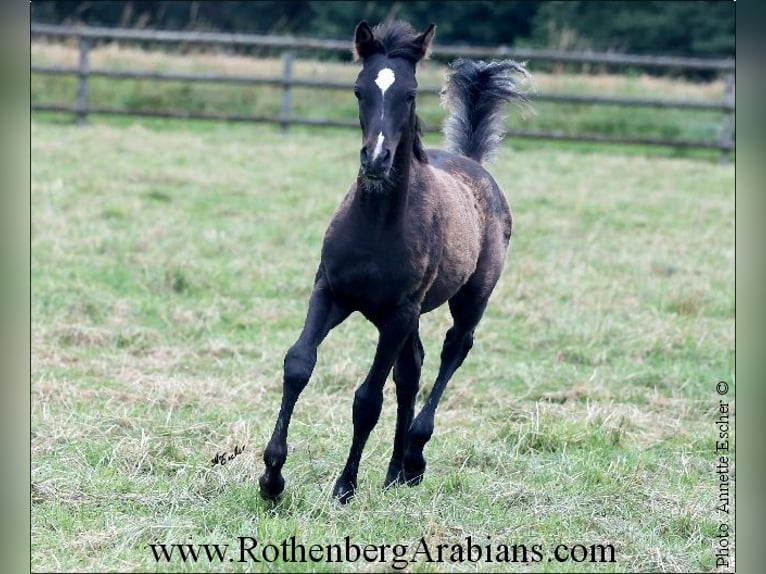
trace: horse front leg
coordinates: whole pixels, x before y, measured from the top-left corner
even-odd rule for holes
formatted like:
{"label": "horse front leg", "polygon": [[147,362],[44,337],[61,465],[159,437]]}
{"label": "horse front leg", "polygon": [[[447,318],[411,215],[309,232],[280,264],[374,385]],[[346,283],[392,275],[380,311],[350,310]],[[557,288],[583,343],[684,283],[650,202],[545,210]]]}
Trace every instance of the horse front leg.
{"label": "horse front leg", "polygon": [[403,469],[403,459],[407,441],[407,434],[414,416],[414,407],[419,385],[421,370],[425,353],[417,330],[415,330],[406,341],[394,365],[393,376],[396,387],[397,407],[397,417],[393,451],[384,483],[384,488],[404,482]]}
{"label": "horse front leg", "polygon": [[301,334],[296,342],[288,351],[284,360],[283,388],[281,405],[272,435],[263,455],[265,470],[259,479],[260,493],[264,499],[274,500],[282,493],[285,483],[281,470],[287,458],[287,433],[293,411],[299,396],[308,382],[316,362],[318,347],[329,331],[349,315],[349,311],[337,305],[333,299],[327,284],[320,275],[311,294],[306,320]]}
{"label": "horse front leg", "polygon": [[394,363],[409,335],[417,328],[418,312],[417,307],[408,305],[399,309],[388,321],[379,328],[379,339],[372,365],[368,375],[355,393],[353,405],[353,437],[347,461],[334,487],[334,495],[342,505],[352,498],[356,489],[359,464],[364,447],[371,432],[378,420],[381,411],[383,399],[383,387]]}

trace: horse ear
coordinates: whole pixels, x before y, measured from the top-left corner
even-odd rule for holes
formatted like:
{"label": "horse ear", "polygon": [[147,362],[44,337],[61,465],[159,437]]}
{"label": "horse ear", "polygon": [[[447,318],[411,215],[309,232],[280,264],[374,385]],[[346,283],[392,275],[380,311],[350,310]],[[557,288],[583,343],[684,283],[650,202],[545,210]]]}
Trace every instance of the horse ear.
{"label": "horse ear", "polygon": [[376,51],[375,41],[372,30],[366,21],[360,21],[355,30],[354,48],[353,52],[355,60],[364,59]]}
{"label": "horse ear", "polygon": [[435,34],[436,26],[432,23],[425,32],[417,36],[414,42],[421,47],[421,53],[419,60],[423,59],[427,59],[430,55],[431,47],[431,43]]}

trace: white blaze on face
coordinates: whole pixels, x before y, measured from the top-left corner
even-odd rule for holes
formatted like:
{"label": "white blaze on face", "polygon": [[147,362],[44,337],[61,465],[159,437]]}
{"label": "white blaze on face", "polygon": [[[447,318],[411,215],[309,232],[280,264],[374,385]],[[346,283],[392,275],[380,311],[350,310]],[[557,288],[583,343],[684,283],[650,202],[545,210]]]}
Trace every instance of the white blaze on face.
{"label": "white blaze on face", "polygon": [[376,159],[378,155],[382,152],[382,145],[384,141],[384,137],[381,131],[378,136],[377,142],[373,152],[372,160]]}
{"label": "white blaze on face", "polygon": [[375,81],[376,85],[378,86],[382,93],[381,116],[381,120],[384,115],[384,108],[385,94],[387,90],[395,81],[395,73],[389,68],[382,68],[379,72]]}
{"label": "white blaze on face", "polygon": [[[395,73],[389,68],[382,68],[379,72],[375,81],[376,84],[381,91],[382,96],[381,111],[381,120],[384,116],[384,108],[385,94],[388,89],[395,81]],[[382,132],[380,132],[373,153],[372,159],[375,160],[382,151],[382,146],[385,139]]]}

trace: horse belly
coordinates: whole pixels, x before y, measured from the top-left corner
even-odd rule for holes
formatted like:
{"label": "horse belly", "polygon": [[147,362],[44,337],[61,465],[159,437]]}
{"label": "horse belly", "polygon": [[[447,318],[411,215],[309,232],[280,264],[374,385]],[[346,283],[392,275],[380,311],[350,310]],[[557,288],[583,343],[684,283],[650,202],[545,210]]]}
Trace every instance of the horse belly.
{"label": "horse belly", "polygon": [[427,312],[432,310],[441,305],[454,296],[469,280],[472,276],[476,268],[478,257],[467,260],[443,260],[438,273],[431,286],[427,292],[422,305],[422,312]]}

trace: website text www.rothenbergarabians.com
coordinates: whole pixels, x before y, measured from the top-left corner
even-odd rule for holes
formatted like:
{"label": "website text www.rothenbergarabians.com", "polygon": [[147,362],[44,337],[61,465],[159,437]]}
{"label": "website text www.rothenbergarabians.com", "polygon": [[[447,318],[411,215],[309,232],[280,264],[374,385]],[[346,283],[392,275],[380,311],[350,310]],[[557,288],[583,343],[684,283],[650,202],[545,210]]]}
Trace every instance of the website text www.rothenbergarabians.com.
{"label": "website text www.rothenbergarabians.com", "polygon": [[612,543],[562,543],[546,547],[542,544],[527,544],[493,540],[491,536],[474,538],[470,535],[451,542],[440,542],[428,541],[425,537],[408,544],[357,544],[347,536],[337,543],[325,544],[303,544],[294,535],[278,542],[263,542],[248,536],[240,536],[232,543],[154,543],[148,545],[154,560],[159,563],[225,563],[321,563],[354,564],[371,563],[388,564],[394,569],[401,570],[411,564],[420,563],[444,564],[455,563],[507,563],[532,564],[544,562],[607,563],[616,563],[616,550]]}

